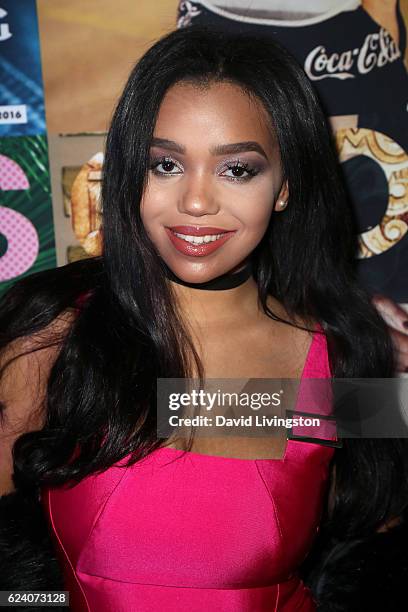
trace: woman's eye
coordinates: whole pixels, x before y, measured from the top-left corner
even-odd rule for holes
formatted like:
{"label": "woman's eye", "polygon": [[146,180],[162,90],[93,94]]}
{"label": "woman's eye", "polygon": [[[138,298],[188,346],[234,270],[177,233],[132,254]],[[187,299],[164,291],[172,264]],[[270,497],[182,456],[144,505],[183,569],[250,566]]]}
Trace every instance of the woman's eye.
{"label": "woman's eye", "polygon": [[150,168],[155,174],[162,175],[175,175],[181,173],[181,169],[176,163],[176,162],[169,158],[163,158],[152,162]]}
{"label": "woman's eye", "polygon": [[[238,161],[227,165],[226,169],[221,174],[221,176],[225,176],[228,180],[242,182],[250,179],[254,176],[258,174],[258,170],[250,167],[248,163]],[[156,175],[162,177],[179,175],[183,173],[183,169],[176,161],[169,157],[163,157],[155,160],[153,160],[150,165],[150,170]]]}
{"label": "woman's eye", "polygon": [[222,174],[232,180],[248,180],[254,176],[259,173],[254,169],[249,167],[249,164],[239,163],[234,163],[236,164],[227,165],[227,170]]}
{"label": "woman's eye", "polygon": [[240,178],[246,175],[247,174],[247,170],[241,166],[231,166],[233,167],[229,167],[229,169],[234,177]]}

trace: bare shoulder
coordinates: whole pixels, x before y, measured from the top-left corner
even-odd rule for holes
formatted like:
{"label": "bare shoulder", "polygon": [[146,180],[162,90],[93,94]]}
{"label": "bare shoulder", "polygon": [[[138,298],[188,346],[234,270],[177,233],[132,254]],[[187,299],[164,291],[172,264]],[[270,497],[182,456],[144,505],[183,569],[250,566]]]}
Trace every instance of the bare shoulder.
{"label": "bare shoulder", "polygon": [[44,409],[48,378],[53,365],[61,349],[61,344],[69,330],[75,317],[75,310],[66,310],[42,331],[18,339],[9,344],[0,354],[0,494],[12,488],[11,474],[12,470],[12,448],[17,438],[24,433],[41,429],[45,422],[46,415]]}

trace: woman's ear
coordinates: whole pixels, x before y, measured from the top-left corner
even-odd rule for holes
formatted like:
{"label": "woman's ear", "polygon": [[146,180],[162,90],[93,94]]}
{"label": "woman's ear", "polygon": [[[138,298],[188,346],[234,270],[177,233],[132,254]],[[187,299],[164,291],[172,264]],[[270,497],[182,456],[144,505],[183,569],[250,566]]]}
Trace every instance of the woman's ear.
{"label": "woman's ear", "polygon": [[284,210],[287,206],[289,195],[288,181],[284,181],[278,194],[275,203],[274,207],[275,211],[279,212]]}

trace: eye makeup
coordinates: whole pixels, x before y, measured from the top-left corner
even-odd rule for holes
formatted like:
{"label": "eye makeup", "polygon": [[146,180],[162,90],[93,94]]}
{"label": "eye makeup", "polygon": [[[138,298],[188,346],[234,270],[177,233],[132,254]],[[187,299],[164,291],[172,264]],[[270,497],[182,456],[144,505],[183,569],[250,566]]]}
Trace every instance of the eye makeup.
{"label": "eye makeup", "polygon": [[[182,172],[172,172],[176,168],[182,170],[179,164],[174,159],[169,156],[160,156],[151,158],[150,163],[150,169],[156,176],[165,177],[177,175]],[[157,169],[162,164],[164,172]]]}
{"label": "eye makeup", "polygon": [[[260,173],[261,167],[247,161],[243,161],[239,159],[231,159],[233,160],[224,161],[217,167],[216,172],[228,180],[234,182],[245,182],[250,180]],[[183,169],[179,163],[169,155],[160,155],[156,157],[152,155],[150,162],[150,169],[154,175],[161,177],[166,177],[178,175],[182,173]],[[163,170],[158,169],[161,165]],[[173,171],[178,169],[182,172]],[[232,174],[227,174],[229,172]]]}
{"label": "eye makeup", "polygon": [[223,163],[226,167],[222,172],[233,172],[230,175],[219,173],[229,180],[236,182],[242,182],[250,180],[254,177],[260,172],[260,168],[257,167],[251,164],[247,161],[242,161],[238,159],[229,161]]}

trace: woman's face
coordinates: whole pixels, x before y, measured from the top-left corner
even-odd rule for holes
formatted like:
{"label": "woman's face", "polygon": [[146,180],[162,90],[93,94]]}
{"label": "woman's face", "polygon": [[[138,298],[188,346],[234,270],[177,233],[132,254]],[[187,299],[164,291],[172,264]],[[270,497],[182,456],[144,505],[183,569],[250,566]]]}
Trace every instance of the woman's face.
{"label": "woman's face", "polygon": [[147,232],[163,260],[178,277],[187,282],[204,282],[239,268],[261,240],[266,230],[276,201],[288,198],[286,184],[282,184],[282,173],[278,144],[269,126],[266,112],[260,102],[249,96],[238,86],[223,82],[200,88],[191,84],[176,84],[165,94],[156,123],[150,153],[150,168],[147,186],[141,204],[141,216]]}

